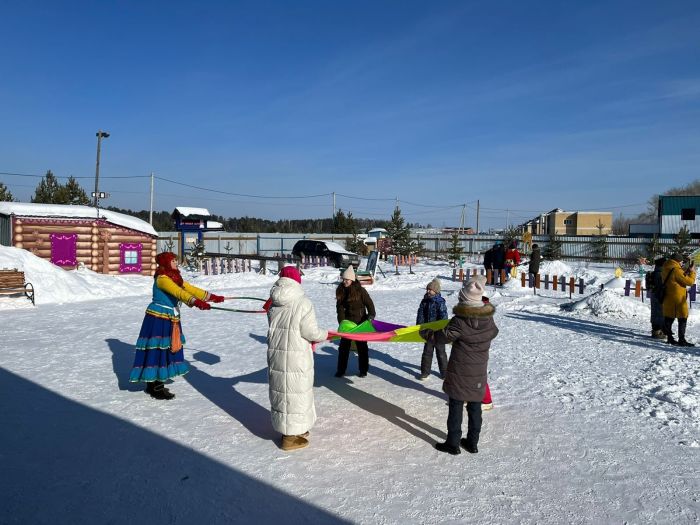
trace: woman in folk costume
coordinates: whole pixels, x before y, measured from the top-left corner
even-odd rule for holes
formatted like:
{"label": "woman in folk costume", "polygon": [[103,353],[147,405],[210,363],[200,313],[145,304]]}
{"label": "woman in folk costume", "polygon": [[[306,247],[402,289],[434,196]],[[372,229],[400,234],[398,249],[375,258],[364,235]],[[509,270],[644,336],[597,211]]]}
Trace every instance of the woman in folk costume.
{"label": "woman in folk costume", "polygon": [[286,266],[280,272],[280,277],[270,291],[272,302],[268,315],[269,329],[267,338],[268,342],[268,351],[267,355],[272,425],[275,430],[283,435],[281,448],[288,451],[308,447],[308,434],[316,419],[313,394],[314,372],[313,343],[327,339],[328,332],[318,327],[312,303],[306,296],[301,285],[301,277],[299,272],[294,266]]}
{"label": "woman in folk costume", "polygon": [[157,255],[156,260],[158,265],[154,276],[153,295],[152,301],[147,308],[137,342],[134,364],[130,376],[130,382],[146,382],[146,393],[157,399],[171,399],[175,397],[164,385],[165,381],[188,372],[188,363],[184,360],[183,345],[185,338],[180,326],[180,314],[179,307],[181,302],[190,307],[194,306],[202,310],[207,310],[211,307],[206,301],[218,303],[223,301],[224,297],[207,292],[184,281],[178,269],[176,255],[171,252],[164,252]]}
{"label": "woman in folk costume", "polygon": [[[342,273],[342,281],[336,289],[336,303],[337,319],[339,324],[346,320],[359,324],[369,319],[374,319],[376,314],[374,304],[368,293],[357,280],[352,264]],[[340,339],[336,377],[343,377],[346,371],[352,340],[345,338]],[[366,377],[369,369],[368,343],[364,341],[355,341],[358,354],[359,368],[358,377]]]}

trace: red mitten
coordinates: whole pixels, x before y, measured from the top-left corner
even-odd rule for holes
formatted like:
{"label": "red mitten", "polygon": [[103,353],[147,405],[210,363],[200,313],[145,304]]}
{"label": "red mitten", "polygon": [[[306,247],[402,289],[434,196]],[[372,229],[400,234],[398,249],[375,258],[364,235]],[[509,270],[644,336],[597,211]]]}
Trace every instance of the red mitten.
{"label": "red mitten", "polygon": [[225,298],[222,296],[211,293],[209,295],[209,301],[213,302],[214,303],[221,303],[223,302]]}
{"label": "red mitten", "polygon": [[264,303],[263,307],[262,307],[265,312],[269,312],[270,309],[272,305],[272,298],[268,298],[268,300]]}
{"label": "red mitten", "polygon": [[195,299],[195,300],[192,305],[202,310],[207,310],[211,309],[211,306],[206,302],[200,299]]}

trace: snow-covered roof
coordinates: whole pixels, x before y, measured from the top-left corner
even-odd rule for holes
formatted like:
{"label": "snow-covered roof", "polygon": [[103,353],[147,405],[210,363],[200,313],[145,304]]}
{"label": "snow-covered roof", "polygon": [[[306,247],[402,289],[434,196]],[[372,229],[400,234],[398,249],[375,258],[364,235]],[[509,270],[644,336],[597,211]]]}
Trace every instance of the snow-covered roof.
{"label": "snow-covered roof", "polygon": [[[46,204],[34,203],[9,202],[0,202],[0,214],[7,215],[15,215],[37,217],[52,217],[86,219],[95,219],[97,216],[97,210],[93,207],[78,205]],[[99,217],[113,224],[139,231],[156,236],[158,235],[154,228],[148,223],[142,220],[132,216],[100,208],[99,211]]]}
{"label": "snow-covered roof", "polygon": [[182,216],[186,217],[191,215],[204,216],[209,216],[212,214],[208,210],[203,208],[181,207],[176,207],[175,210]]}

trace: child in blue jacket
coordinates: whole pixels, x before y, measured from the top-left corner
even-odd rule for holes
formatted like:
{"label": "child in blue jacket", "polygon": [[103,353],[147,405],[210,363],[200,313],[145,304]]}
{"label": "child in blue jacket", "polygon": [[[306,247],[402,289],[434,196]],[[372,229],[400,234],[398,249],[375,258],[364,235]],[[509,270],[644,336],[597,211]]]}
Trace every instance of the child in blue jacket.
{"label": "child in blue jacket", "polygon": [[[426,293],[420,304],[417,314],[416,324],[420,324],[449,318],[445,300],[440,294],[441,288],[439,280],[435,278],[426,286]],[[424,346],[421,363],[421,372],[419,379],[423,381],[429,377],[432,365],[433,354],[436,350],[440,377],[443,378],[445,373],[448,361],[444,343],[436,343],[433,341],[427,341]]]}

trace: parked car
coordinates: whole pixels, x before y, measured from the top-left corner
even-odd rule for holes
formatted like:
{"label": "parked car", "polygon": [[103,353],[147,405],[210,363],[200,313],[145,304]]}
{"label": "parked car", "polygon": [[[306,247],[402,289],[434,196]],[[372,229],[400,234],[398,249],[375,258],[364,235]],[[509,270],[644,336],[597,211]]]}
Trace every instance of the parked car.
{"label": "parked car", "polygon": [[305,256],[311,256],[324,257],[328,258],[329,263],[339,268],[344,268],[351,264],[356,268],[360,265],[360,255],[347,250],[335,242],[305,239],[297,242],[292,249],[292,254],[298,257]]}

